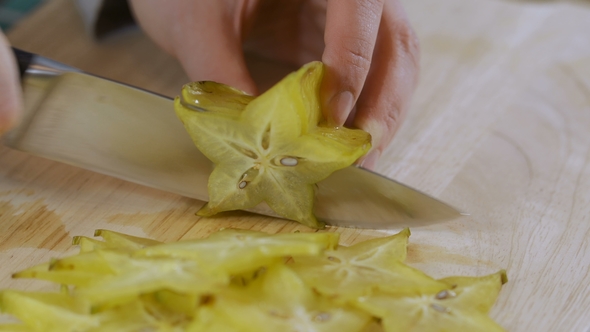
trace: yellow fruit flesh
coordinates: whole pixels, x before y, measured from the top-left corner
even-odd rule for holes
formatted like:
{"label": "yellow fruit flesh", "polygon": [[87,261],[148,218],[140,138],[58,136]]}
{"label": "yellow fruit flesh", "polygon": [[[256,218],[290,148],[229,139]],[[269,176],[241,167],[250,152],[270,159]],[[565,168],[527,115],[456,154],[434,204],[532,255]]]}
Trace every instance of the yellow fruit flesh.
{"label": "yellow fruit flesh", "polygon": [[349,306],[339,306],[327,299],[316,294],[308,287],[302,281],[296,274],[284,265],[277,264],[271,267],[261,276],[245,287],[237,287],[229,288],[217,295],[215,301],[211,306],[211,310],[228,325],[240,331],[264,332],[287,331],[339,331],[343,332],[352,331],[361,331],[372,319],[370,315]]}
{"label": "yellow fruit flesh", "polygon": [[495,302],[502,285],[505,281],[505,272],[501,271],[495,274],[481,277],[453,277],[439,280],[447,286],[439,291],[416,292],[413,294],[401,296],[397,294],[385,291],[381,291],[357,300],[357,305],[361,308],[382,319],[385,332],[402,331],[501,331],[504,330],[487,315],[491,305]]}
{"label": "yellow fruit flesh", "polygon": [[90,307],[88,303],[81,299],[71,297],[66,294],[60,293],[32,293],[9,290],[5,290],[0,293],[0,311],[9,313],[17,317],[24,322],[33,331],[46,331],[50,332],[67,331],[84,331],[94,327],[99,326],[99,319],[90,315]]}
{"label": "yellow fruit flesh", "polygon": [[224,230],[213,234],[208,238],[203,240],[183,241],[145,248],[136,252],[134,256],[157,257],[168,257],[188,259],[198,262],[206,270],[225,273],[229,275],[233,275],[253,271],[262,266],[271,264],[280,261],[286,256],[294,255],[301,256],[316,255],[328,248],[335,248],[338,242],[338,235],[334,233],[288,233],[271,235],[260,232],[241,230]]}
{"label": "yellow fruit flesh", "polygon": [[264,201],[279,215],[299,222],[313,228],[323,228],[324,224],[313,216],[314,184],[324,179],[336,170],[349,166],[370,149],[370,134],[360,130],[327,127],[324,123],[319,103],[319,89],[323,73],[323,63],[312,62],[284,79],[261,96],[254,98],[240,91],[224,85],[211,82],[197,82],[186,85],[181,94],[175,101],[175,110],[199,150],[216,165],[208,183],[209,203],[198,213],[203,216],[210,216],[222,211],[252,208]]}
{"label": "yellow fruit flesh", "polygon": [[[330,296],[341,301],[347,301],[371,293],[377,289],[386,289],[397,294],[420,291],[437,291],[445,288],[445,284],[431,278],[420,271],[412,268],[402,263],[406,256],[407,239],[411,232],[407,229],[393,236],[365,241],[350,247],[341,246],[336,250],[325,250],[322,255],[296,258],[290,267],[294,270],[310,285],[325,295]],[[325,278],[327,274],[331,278]]]}
{"label": "yellow fruit flesh", "polygon": [[505,271],[483,277],[452,277],[436,280],[403,263],[410,232],[406,229],[395,235],[369,240],[349,247],[337,246],[338,235],[334,233],[291,233],[271,235],[260,232],[241,230],[223,230],[204,239],[165,243],[103,231],[104,241],[93,239],[94,249],[44,264],[16,273],[15,277],[46,279],[66,286],[56,293],[27,292],[6,290],[0,292],[0,312],[11,314],[22,321],[22,325],[8,324],[0,330],[31,331],[214,331],[218,332],[253,331],[373,331],[381,329],[388,331],[503,331],[487,314],[506,280]]}

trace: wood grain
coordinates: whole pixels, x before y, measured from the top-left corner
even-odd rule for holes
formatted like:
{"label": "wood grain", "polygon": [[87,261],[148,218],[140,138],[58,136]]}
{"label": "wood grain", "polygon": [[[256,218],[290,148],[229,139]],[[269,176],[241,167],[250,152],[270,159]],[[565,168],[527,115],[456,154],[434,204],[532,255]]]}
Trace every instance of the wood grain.
{"label": "wood grain", "polygon": [[[377,171],[434,195],[472,214],[468,217],[434,226],[413,228],[408,261],[436,277],[453,274],[480,275],[506,268],[509,278],[491,315],[509,331],[590,331],[590,177],[590,8],[581,1],[570,2],[478,0],[405,0],[406,7],[423,45],[421,82],[406,122],[378,166]],[[69,242],[72,235],[91,235],[95,228],[107,228],[166,241],[205,236],[221,227],[230,226],[276,232],[308,229],[293,223],[241,212],[227,213],[217,218],[201,219],[193,215],[202,203],[0,147],[0,287],[44,288],[48,286],[10,278],[10,273],[35,263],[72,252]],[[137,31],[98,43],[87,36],[72,4],[65,0],[47,1],[46,5],[10,32],[9,37],[14,46],[45,55],[87,71],[172,96],[187,79],[180,66]],[[381,235],[385,232],[331,228],[348,244]],[[279,78],[283,68],[255,62],[260,81]]]}

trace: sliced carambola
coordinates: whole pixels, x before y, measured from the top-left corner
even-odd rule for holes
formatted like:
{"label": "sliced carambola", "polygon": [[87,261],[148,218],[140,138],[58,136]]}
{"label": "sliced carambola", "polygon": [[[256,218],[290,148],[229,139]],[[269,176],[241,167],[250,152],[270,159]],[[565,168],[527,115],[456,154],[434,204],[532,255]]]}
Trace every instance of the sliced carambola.
{"label": "sliced carambola", "polygon": [[429,331],[436,332],[453,331],[496,332],[504,331],[502,327],[493,321],[487,314],[492,304],[496,299],[503,283],[507,282],[504,270],[497,273],[481,277],[452,277],[439,280],[447,285],[446,289],[436,292],[428,292],[418,291],[413,294],[406,294],[402,296],[393,293],[383,292],[360,298],[357,305],[364,310],[380,318],[386,332],[403,331]]}
{"label": "sliced carambola", "polygon": [[128,255],[112,251],[105,250],[99,252],[110,265],[115,273],[96,280],[87,285],[76,288],[76,294],[86,299],[94,305],[112,306],[128,302],[139,295],[164,289],[191,294],[198,294],[205,293],[229,283],[229,277],[222,273],[211,273],[202,268],[197,261],[171,258],[160,258],[132,257]]}
{"label": "sliced carambola", "polygon": [[335,250],[326,250],[320,256],[306,257],[295,257],[293,264],[289,265],[307,284],[325,295],[345,301],[354,299],[372,292],[376,289],[385,289],[398,293],[411,293],[418,290],[425,291],[431,290],[436,291],[444,289],[445,285],[441,282],[437,281],[420,271],[402,263],[406,256],[408,238],[410,234],[408,228],[395,235],[364,241],[349,247],[340,246]]}
{"label": "sliced carambola", "polygon": [[263,275],[245,287],[237,287],[229,288],[217,294],[210,305],[217,320],[234,327],[237,331],[251,332],[300,331],[324,331],[355,332],[360,331],[371,322],[371,316],[350,306],[344,305],[338,305],[314,292],[304,284],[302,280],[285,265],[280,264],[271,266]]}
{"label": "sliced carambola", "polygon": [[0,293],[0,312],[11,314],[20,320],[34,331],[46,331],[50,332],[67,331],[82,331],[99,325],[99,318],[90,316],[90,304],[78,298],[72,297],[65,293],[26,292],[10,290],[5,290]]}
{"label": "sliced carambola", "polygon": [[185,259],[191,259],[199,262],[201,267],[210,271],[232,275],[256,270],[262,266],[282,261],[285,256],[304,256],[317,255],[326,249],[333,248],[337,245],[339,236],[335,233],[282,233],[273,235],[262,232],[228,229],[216,233],[205,239],[182,241],[149,247],[139,250],[134,254],[138,257],[142,256],[149,257],[165,257]]}
{"label": "sliced carambola", "polygon": [[162,242],[147,238],[134,236],[122,233],[109,230],[101,229],[95,230],[94,236],[99,236],[103,238],[104,242],[108,243],[113,248],[134,250],[143,248],[149,246],[161,244]]}
{"label": "sliced carambola", "polygon": [[13,274],[13,278],[32,278],[50,281],[67,285],[82,286],[87,285],[95,280],[100,279],[107,275],[112,275],[114,272],[109,263],[96,251],[90,251],[67,257],[60,259],[53,259],[48,263],[43,263],[26,269]]}
{"label": "sliced carambola", "polygon": [[208,182],[209,201],[198,213],[203,216],[210,216],[222,211],[252,208],[264,201],[279,215],[314,228],[324,228],[324,223],[316,219],[313,213],[314,193],[313,185],[329,176],[332,172],[350,165],[370,149],[370,135],[362,130],[328,127],[324,121],[319,101],[319,91],[324,69],[322,62],[312,62],[291,74],[256,99],[230,87],[212,82],[197,82],[186,85],[175,102],[175,111],[199,150],[216,165]]}

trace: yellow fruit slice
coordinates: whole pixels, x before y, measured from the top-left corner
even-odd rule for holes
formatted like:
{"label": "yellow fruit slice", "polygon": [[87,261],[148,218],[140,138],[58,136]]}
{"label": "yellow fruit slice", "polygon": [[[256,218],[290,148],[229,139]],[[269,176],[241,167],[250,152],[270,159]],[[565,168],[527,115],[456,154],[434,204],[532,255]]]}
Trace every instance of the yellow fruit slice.
{"label": "yellow fruit slice", "polygon": [[71,297],[63,293],[35,293],[10,290],[0,291],[0,312],[8,313],[16,317],[20,320],[33,331],[61,332],[62,331],[82,331],[99,325],[99,319],[89,316],[90,310],[90,305],[82,300]]}
{"label": "yellow fruit slice", "polygon": [[88,330],[88,332],[100,332],[119,331],[123,332],[144,331],[162,331],[161,327],[162,323],[155,319],[146,310],[142,302],[138,298],[136,300],[107,311],[96,312],[93,316],[100,321],[100,325],[92,329]]}
{"label": "yellow fruit slice", "polygon": [[208,295],[199,295],[187,293],[171,291],[167,289],[163,289],[157,291],[153,293],[153,298],[164,307],[174,312],[180,313],[186,316],[194,316],[195,313],[201,301],[201,298]]}
{"label": "yellow fruit slice", "polygon": [[334,248],[338,242],[338,233],[284,233],[272,235],[261,232],[228,229],[215,233],[207,239],[184,241],[148,247],[136,252],[134,256],[181,258],[195,260],[205,269],[214,272],[224,273],[233,275],[255,270],[263,266],[282,261],[284,257],[293,255],[302,256],[317,255],[325,249]]}
{"label": "yellow fruit slice", "polygon": [[505,331],[487,315],[491,303],[495,302],[497,296],[503,283],[507,282],[504,270],[497,273],[482,277],[453,277],[440,280],[448,286],[447,288],[438,292],[417,292],[413,295],[400,296],[383,292],[359,299],[358,306],[364,310],[382,319],[382,323],[386,332],[401,331],[430,331],[434,332],[441,331]]}
{"label": "yellow fruit slice", "polygon": [[145,258],[131,257],[127,254],[105,250],[99,252],[115,272],[114,276],[110,275],[94,280],[90,284],[76,288],[76,294],[95,305],[110,306],[128,302],[139,295],[164,289],[191,294],[199,294],[206,293],[228,284],[230,278],[226,275],[209,273],[193,260],[185,260],[165,258]]}
{"label": "yellow fruit slice", "polygon": [[43,263],[26,269],[13,274],[12,277],[16,279],[26,278],[30,278],[48,281],[70,285],[88,285],[93,279],[97,278],[96,273],[92,272],[73,270],[50,270],[50,263]]}
{"label": "yellow fruit slice", "polygon": [[80,246],[80,254],[62,259],[55,259],[48,263],[41,264],[18,272],[12,275],[13,278],[35,278],[69,285],[84,286],[107,275],[113,275],[114,271],[111,264],[104,259],[104,255],[94,251],[112,249],[110,250],[129,251],[139,249],[153,245],[160,244],[161,242],[150,239],[133,236],[112,231],[111,230],[95,230],[95,236],[99,236],[103,237],[104,241],[82,236],[74,236],[72,243]]}
{"label": "yellow fruit slice", "polygon": [[344,301],[356,299],[357,297],[371,293],[375,289],[384,289],[398,294],[411,293],[417,290],[426,291],[430,290],[437,291],[445,288],[445,284],[435,280],[421,272],[402,263],[406,256],[406,248],[410,231],[406,229],[395,235],[366,241],[349,247],[340,246],[335,250],[324,251],[322,255],[310,257],[295,257],[294,262],[290,266],[307,284],[316,289],[321,293]]}
{"label": "yellow fruit slice", "polygon": [[370,149],[370,135],[363,131],[344,128],[332,128],[324,126],[319,102],[319,89],[323,73],[323,63],[313,62],[289,75],[265,93],[256,98],[247,96],[242,92],[221,84],[210,82],[193,83],[184,87],[180,97],[175,99],[175,110],[198,149],[216,165],[208,182],[209,201],[198,213],[203,216],[210,216],[222,211],[252,208],[264,201],[279,215],[314,228],[323,228],[324,224],[313,216],[314,184],[322,180],[335,171],[350,165]]}
{"label": "yellow fruit slice", "polygon": [[107,275],[111,275],[115,273],[110,266],[99,253],[92,251],[60,259],[52,259],[49,263],[45,263],[17,272],[12,275],[13,278],[32,278],[50,281],[70,285],[82,286],[90,284],[94,280],[99,279]]}
{"label": "yellow fruit slice", "polygon": [[185,332],[243,332],[244,330],[235,327],[220,313],[213,309],[208,306],[205,306],[200,308],[197,312],[197,316],[186,328]]}
{"label": "yellow fruit slice", "polygon": [[458,296],[454,297],[449,297],[452,301],[454,307],[458,309],[474,309],[482,313],[488,313],[495,302],[503,284],[507,282],[506,272],[502,270],[494,274],[475,278],[471,277],[457,276],[440,279],[440,281],[448,285],[448,288]]}
{"label": "yellow fruit slice", "polygon": [[99,249],[103,249],[112,248],[112,246],[103,241],[96,239],[84,236],[74,236],[72,240],[72,244],[79,246],[81,253],[90,252]]}
{"label": "yellow fruit slice", "polygon": [[371,316],[363,312],[347,306],[340,306],[333,303],[328,299],[320,296],[307,287],[297,275],[284,265],[275,265],[267,269],[264,275],[254,281],[245,288],[233,288],[217,294],[211,305],[221,321],[229,323],[238,331],[264,332],[287,331],[334,331],[345,332],[360,331],[372,321]]}
{"label": "yellow fruit slice", "polygon": [[99,229],[95,231],[94,237],[102,236],[103,241],[96,239],[83,236],[73,236],[72,244],[80,246],[80,252],[87,252],[102,249],[116,248],[121,250],[126,249],[131,250],[140,249],[144,247],[162,243],[162,242],[146,238],[138,237],[116,232],[109,230]]}
{"label": "yellow fruit slice", "polygon": [[182,95],[183,106],[199,112],[213,112],[218,114],[222,114],[238,116],[255,97],[248,94],[238,89],[222,84],[210,81],[200,81],[186,84],[183,88]]}
{"label": "yellow fruit slice", "polygon": [[376,331],[382,328],[386,331],[504,331],[487,315],[507,277],[504,271],[481,277],[451,277],[435,280],[403,263],[410,232],[406,229],[395,235],[361,242],[349,247],[337,246],[338,235],[334,233],[299,233],[270,235],[262,232],[226,229],[203,239],[164,244],[115,232],[100,232],[105,241],[90,241],[89,251],[32,267],[14,275],[50,280],[63,285],[56,293],[0,291],[0,312],[10,314],[21,320],[23,324],[0,325],[0,331],[78,331],[82,332],[133,331],[212,331],[216,332],[257,331]]}
{"label": "yellow fruit slice", "polygon": [[110,332],[114,331],[121,332],[127,332],[148,331],[161,332],[165,331],[174,332],[180,332],[185,331],[185,327],[189,323],[190,319],[179,313],[172,312],[159,306],[149,298],[142,296],[127,304],[113,308],[109,310],[100,312],[94,314],[100,321],[100,326],[95,328],[90,329],[86,332]]}
{"label": "yellow fruit slice", "polygon": [[20,324],[1,324],[0,327],[0,332],[36,332],[28,326]]}
{"label": "yellow fruit slice", "polygon": [[99,236],[103,238],[104,242],[108,244],[109,246],[114,248],[134,250],[143,248],[149,246],[157,245],[162,243],[162,242],[151,239],[140,237],[133,236],[109,230],[99,229],[95,231],[94,236],[97,237]]}
{"label": "yellow fruit slice", "polygon": [[92,273],[96,276],[110,275],[115,273],[111,263],[106,260],[103,254],[104,252],[115,251],[106,249],[104,250],[100,250],[84,253],[59,259],[55,259],[51,260],[49,268],[50,271],[64,271],[85,272]]}

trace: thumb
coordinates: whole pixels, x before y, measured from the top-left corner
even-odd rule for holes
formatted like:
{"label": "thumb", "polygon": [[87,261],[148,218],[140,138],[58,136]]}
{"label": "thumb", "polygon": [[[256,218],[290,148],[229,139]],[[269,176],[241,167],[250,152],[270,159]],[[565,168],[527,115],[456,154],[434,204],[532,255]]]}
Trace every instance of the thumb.
{"label": "thumb", "polygon": [[22,98],[16,66],[14,58],[8,42],[3,34],[0,31],[0,87],[2,87],[0,90],[0,135],[7,131],[15,125],[22,108]]}

